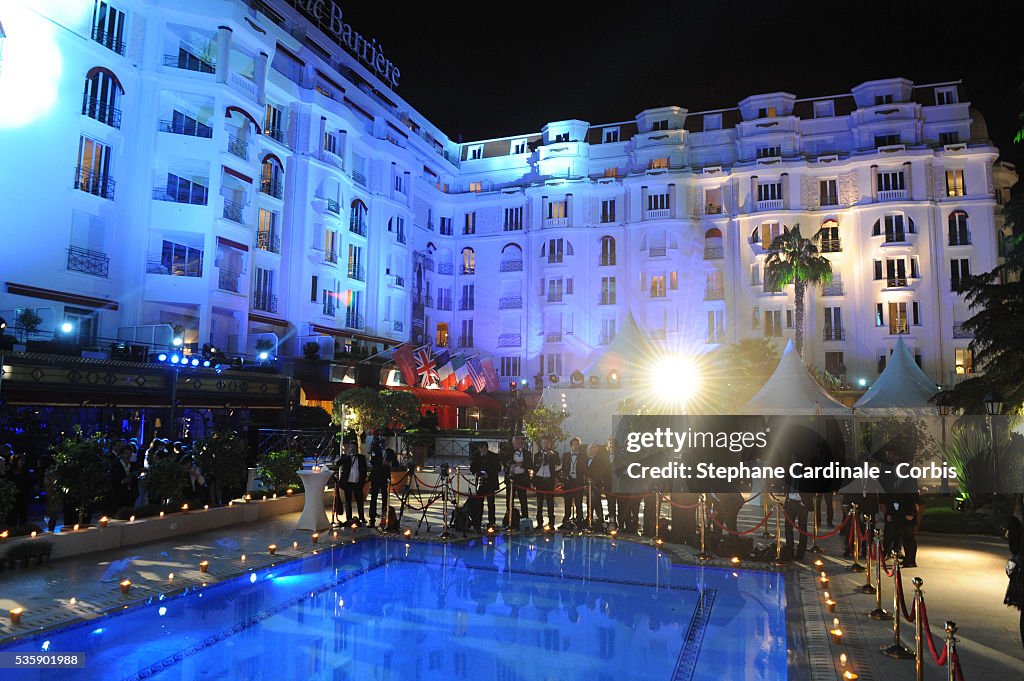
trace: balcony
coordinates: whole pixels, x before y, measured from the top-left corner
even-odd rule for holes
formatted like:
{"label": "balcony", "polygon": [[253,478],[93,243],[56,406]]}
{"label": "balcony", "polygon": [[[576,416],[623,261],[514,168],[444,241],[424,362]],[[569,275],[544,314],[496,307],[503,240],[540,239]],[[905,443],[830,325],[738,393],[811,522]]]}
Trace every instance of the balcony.
{"label": "balcony", "polygon": [[878,191],[878,201],[894,201],[907,199],[907,190],[903,189],[896,190],[882,190]]}
{"label": "balcony", "polygon": [[403,321],[399,320],[394,320],[393,325],[393,331],[398,332],[404,332],[404,325]]}
{"label": "balcony", "polygon": [[543,225],[547,228],[566,227],[568,224],[568,218],[546,218]]}
{"label": "balcony", "polygon": [[225,198],[222,216],[223,218],[240,224],[244,224],[244,205],[240,202]]}
{"label": "balcony", "polygon": [[521,334],[500,334],[498,337],[498,347],[521,347],[522,343],[522,338]]}
{"label": "balcony", "polygon": [[822,295],[827,297],[834,296],[840,296],[844,295],[844,287],[842,281],[834,281],[822,286]]}
{"label": "balcony", "polygon": [[358,281],[365,282],[365,273],[364,268],[360,265],[354,265],[350,264],[347,271],[348,278]]}
{"label": "balcony", "polygon": [[823,341],[845,341],[845,330],[843,327],[825,326],[823,329]]}
{"label": "balcony", "polygon": [[523,260],[504,260],[500,262],[500,272],[518,272],[523,271]]}
{"label": "balcony", "polygon": [[704,215],[718,215],[723,213],[723,206],[715,204],[708,204],[704,206]]}
{"label": "balcony", "polygon": [[458,339],[458,348],[470,348],[474,345],[472,336],[460,336]]}
{"label": "balcony", "polygon": [[220,268],[218,274],[218,290],[236,293],[240,293],[240,288],[241,274],[224,268]]}
{"label": "balcony", "polygon": [[649,290],[649,294],[651,298],[666,298],[666,289],[662,287],[656,287]]}
{"label": "balcony", "polygon": [[602,292],[599,297],[598,305],[616,305],[616,296],[612,293],[606,292]]}
{"label": "balcony", "polygon": [[367,179],[365,175],[360,171],[353,169],[351,173],[353,181],[362,186],[367,186]]}
{"label": "balcony", "polygon": [[963,322],[955,321],[953,327],[952,331],[954,339],[969,339],[974,338],[974,334],[970,331],[964,328]]}
{"label": "balcony", "polygon": [[821,253],[837,253],[842,251],[840,239],[821,239],[819,249]]}
{"label": "balcony", "polygon": [[562,342],[563,338],[562,332],[548,332],[545,337],[547,343],[555,343]]}
{"label": "balcony", "polygon": [[452,275],[454,271],[453,263],[437,263],[437,273],[444,275]]}
{"label": "balcony", "polygon": [[553,253],[548,253],[547,260],[548,264],[559,264],[563,263],[564,259],[562,252],[557,252]]}
{"label": "balcony", "polygon": [[114,198],[115,181],[106,174],[97,173],[89,169],[82,166],[76,166],[75,173],[74,188],[99,197],[111,200]]}
{"label": "balcony", "polygon": [[437,310],[444,311],[452,311],[452,302],[451,298],[439,297],[437,303]]}
{"label": "balcony", "polygon": [[556,291],[548,291],[546,298],[547,302],[563,302],[563,292],[560,290]]}
{"label": "balcony", "polygon": [[364,317],[360,314],[352,312],[347,312],[345,316],[345,325],[347,328],[358,329],[362,329],[364,326]]}
{"label": "balcony", "polygon": [[325,199],[326,207],[327,212],[331,213],[335,215],[340,215],[341,209],[339,201],[332,199],[328,198]]}
{"label": "balcony", "polygon": [[333,296],[329,296],[322,302],[322,316],[333,318],[336,316],[337,306]]}
{"label": "balcony", "polygon": [[171,262],[163,260],[158,254],[147,259],[147,274],[193,277],[197,278],[203,276],[202,269],[202,262],[201,258],[188,261]]}
{"label": "balcony", "polygon": [[245,141],[233,135],[229,136],[227,149],[229,153],[243,160],[248,160],[248,143]]}
{"label": "balcony", "polygon": [[511,295],[509,296],[503,296],[499,298],[499,309],[503,310],[510,309],[521,309],[523,306],[523,301],[521,296],[517,295]]}
{"label": "balcony", "polygon": [[464,275],[471,275],[475,273],[475,265],[466,265],[464,264],[461,268],[460,273]]}
{"label": "balcony", "polygon": [[647,255],[652,258],[659,257],[665,257],[667,254],[667,248],[663,246],[659,247],[654,246],[650,247]]}
{"label": "balcony", "polygon": [[267,127],[263,132],[265,136],[283,145],[285,144],[285,133],[281,128],[273,127]]}
{"label": "balcony", "polygon": [[75,246],[67,248],[67,262],[66,267],[68,271],[78,272],[106,278],[109,274],[109,258],[105,253]]}
{"label": "balcony", "polygon": [[92,29],[91,36],[92,40],[122,56],[125,54],[125,42],[115,34],[102,30],[99,25],[95,25]]}
{"label": "balcony", "polygon": [[365,219],[360,216],[353,216],[350,220],[350,224],[349,228],[350,232],[363,237],[367,237],[367,227]]}
{"label": "balcony", "polygon": [[271,232],[265,231],[257,231],[257,249],[277,254],[280,254],[280,237]]}
{"label": "balcony", "polygon": [[193,123],[188,121],[177,121],[164,119],[158,122],[158,130],[162,132],[206,139],[211,139],[213,134],[212,127],[197,121]]}
{"label": "balcony", "polygon": [[283,195],[283,182],[278,178],[273,177],[269,178],[261,178],[260,189],[261,193],[271,196],[277,199],[282,199]]}
{"label": "balcony", "polygon": [[320,158],[325,162],[344,172],[344,160],[336,154],[328,150],[325,149],[321,151]]}
{"label": "balcony", "polygon": [[951,233],[948,244],[950,246],[968,246],[972,244],[971,233],[968,232]]}
{"label": "balcony", "polygon": [[258,291],[253,294],[253,301],[252,305],[254,310],[273,313],[277,313],[278,309],[278,301],[277,296],[266,292],[260,292]]}
{"label": "balcony", "polygon": [[205,73],[212,74],[216,72],[216,64],[212,61],[198,57],[182,49],[177,54],[165,54],[163,62],[165,66],[201,73]]}
{"label": "balcony", "polygon": [[783,199],[771,199],[769,200],[761,200],[757,201],[757,211],[766,211],[783,210]]}
{"label": "balcony", "polygon": [[886,287],[889,288],[908,287],[908,279],[905,277],[895,276],[897,277],[886,277]]}
{"label": "balcony", "polygon": [[464,299],[460,300],[459,311],[470,311],[475,309],[475,302],[473,298]]}
{"label": "balcony", "polygon": [[113,106],[103,102],[96,98],[84,97],[82,109],[82,114],[94,119],[104,124],[116,129],[120,129],[121,123],[121,111]]}
{"label": "balcony", "polygon": [[326,250],[324,253],[324,261],[328,263],[334,264],[338,264],[338,252],[331,250]]}
{"label": "balcony", "polygon": [[719,260],[724,259],[724,247],[705,247],[703,258],[705,260]]}
{"label": "balcony", "polygon": [[647,220],[666,219],[670,217],[670,209],[650,209],[645,211],[645,219]]}
{"label": "balcony", "polygon": [[190,188],[183,190],[172,191],[165,187],[154,187],[152,191],[152,198],[155,200],[182,204],[199,205],[207,206],[208,198],[208,188],[202,185],[192,183]]}
{"label": "balcony", "polygon": [[706,287],[704,294],[704,301],[713,301],[724,300],[724,288],[718,288]]}

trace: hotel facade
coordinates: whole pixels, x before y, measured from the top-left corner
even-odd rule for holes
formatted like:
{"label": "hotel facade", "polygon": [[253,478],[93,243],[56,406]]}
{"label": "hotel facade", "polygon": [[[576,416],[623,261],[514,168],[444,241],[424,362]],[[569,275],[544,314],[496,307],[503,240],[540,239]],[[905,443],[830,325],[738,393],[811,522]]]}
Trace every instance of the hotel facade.
{"label": "hotel facade", "polygon": [[773,292],[764,283],[765,248],[782,229],[798,225],[833,263],[833,283],[807,291],[804,360],[852,383],[872,383],[901,335],[936,383],[949,385],[975,370],[962,323],[971,313],[954,290],[963,275],[990,270],[1002,256],[1001,210],[1018,175],[1001,161],[961,82],[915,84],[899,77],[864,83],[847,92],[808,97],[784,93],[755,94],[719,110],[693,112],[679,106],[644,110],[629,120],[600,124],[571,119],[503,138],[456,143],[400,98],[401,72],[372,38],[346,23],[339,6],[327,1],[68,0],[63,2],[7,2],[0,9],[0,144],[9,159],[0,174],[4,247],[0,252],[0,313],[13,327],[22,310],[32,309],[41,321],[33,333],[46,338],[69,321],[76,341],[99,350],[118,340],[159,350],[181,338],[187,353],[208,344],[232,354],[296,357],[315,342],[322,357],[343,359],[356,348],[369,355],[405,341],[493,357],[503,383],[554,374],[560,383],[589,366],[631,315],[654,343],[696,355],[751,337],[783,342],[795,333],[792,286]]}

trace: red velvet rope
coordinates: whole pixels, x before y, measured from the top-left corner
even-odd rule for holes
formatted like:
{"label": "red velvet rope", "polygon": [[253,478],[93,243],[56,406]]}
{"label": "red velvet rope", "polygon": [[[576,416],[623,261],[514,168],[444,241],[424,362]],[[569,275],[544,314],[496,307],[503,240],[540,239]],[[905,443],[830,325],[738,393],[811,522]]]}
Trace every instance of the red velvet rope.
{"label": "red velvet rope", "polygon": [[734,531],[724,525],[712,514],[708,512],[708,516],[717,527],[724,531],[736,536],[742,536],[751,534],[757,531],[767,523],[768,519],[767,517],[763,518],[760,523],[748,530],[744,531]]}
{"label": "red velvet rope", "polygon": [[668,503],[671,507],[683,509],[687,510],[691,510],[696,509],[699,505],[699,503],[691,504],[693,505],[682,504],[674,502],[667,496],[663,496],[663,500]]}
{"label": "red velvet rope", "polygon": [[[935,642],[930,630],[925,603],[922,598],[919,602],[920,612],[922,620],[922,629],[927,634],[926,639],[928,647],[933,658],[937,665],[941,667],[945,665],[947,661],[947,650],[944,646],[941,655],[937,653]],[[954,658],[954,664],[957,664],[956,658]],[[958,679],[962,675],[958,673]]]}
{"label": "red velvet rope", "polygon": [[897,570],[895,572],[895,588],[900,609],[904,618],[908,623],[912,623],[915,621],[916,613],[914,609],[912,609],[908,612],[905,599],[902,580],[901,571]]}
{"label": "red velvet rope", "polygon": [[828,533],[821,535],[815,535],[800,528],[797,524],[788,514],[783,507],[782,513],[788,523],[793,527],[801,534],[809,538],[816,540],[827,539],[832,537],[842,531],[842,530],[850,520],[850,515],[837,527]]}
{"label": "red velvet rope", "polygon": [[964,681],[964,678],[961,665],[960,664],[958,652],[954,651],[952,655],[952,664],[954,665],[957,681]]}

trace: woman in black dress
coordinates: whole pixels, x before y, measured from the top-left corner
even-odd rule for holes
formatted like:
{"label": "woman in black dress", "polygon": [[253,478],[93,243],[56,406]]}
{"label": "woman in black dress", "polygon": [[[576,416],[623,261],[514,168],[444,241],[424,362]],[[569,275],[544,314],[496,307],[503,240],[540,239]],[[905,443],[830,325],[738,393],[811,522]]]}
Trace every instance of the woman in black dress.
{"label": "woman in black dress", "polygon": [[1013,512],[1008,522],[1007,537],[1011,558],[1007,565],[1007,571],[1009,582],[1004,601],[1005,605],[1015,607],[1021,611],[1020,622],[1020,631],[1023,645],[1024,643],[1024,566],[1022,562],[1024,558],[1024,495],[1017,494],[1015,500]]}

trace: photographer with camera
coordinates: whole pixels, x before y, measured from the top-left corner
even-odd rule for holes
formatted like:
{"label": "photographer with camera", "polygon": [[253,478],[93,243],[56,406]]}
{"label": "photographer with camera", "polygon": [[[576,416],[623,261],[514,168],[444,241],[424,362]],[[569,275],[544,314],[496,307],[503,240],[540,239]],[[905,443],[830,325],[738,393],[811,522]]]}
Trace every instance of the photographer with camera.
{"label": "photographer with camera", "polygon": [[[499,483],[499,472],[501,467],[498,454],[489,450],[487,442],[481,442],[475,451],[471,461],[470,470],[476,477],[477,481],[476,494],[485,496],[488,509],[488,527],[494,527],[496,522],[495,515],[495,498]],[[480,522],[478,522],[476,530],[480,532]]]}
{"label": "photographer with camera", "polygon": [[560,455],[552,447],[552,438],[546,435],[541,437],[541,449],[535,454],[533,464],[534,472],[533,483],[536,490],[538,512],[537,519],[537,528],[544,528],[543,515],[545,501],[548,508],[548,525],[554,529],[554,494],[556,475],[561,467]]}
{"label": "photographer with camera", "polygon": [[504,462],[508,484],[507,500],[509,508],[504,524],[511,529],[519,529],[513,521],[512,507],[514,503],[514,499],[518,498],[520,515],[521,518],[529,518],[527,490],[530,484],[529,466],[532,460],[531,454],[525,443],[524,437],[520,433],[512,437],[511,449],[507,451],[506,458]]}

